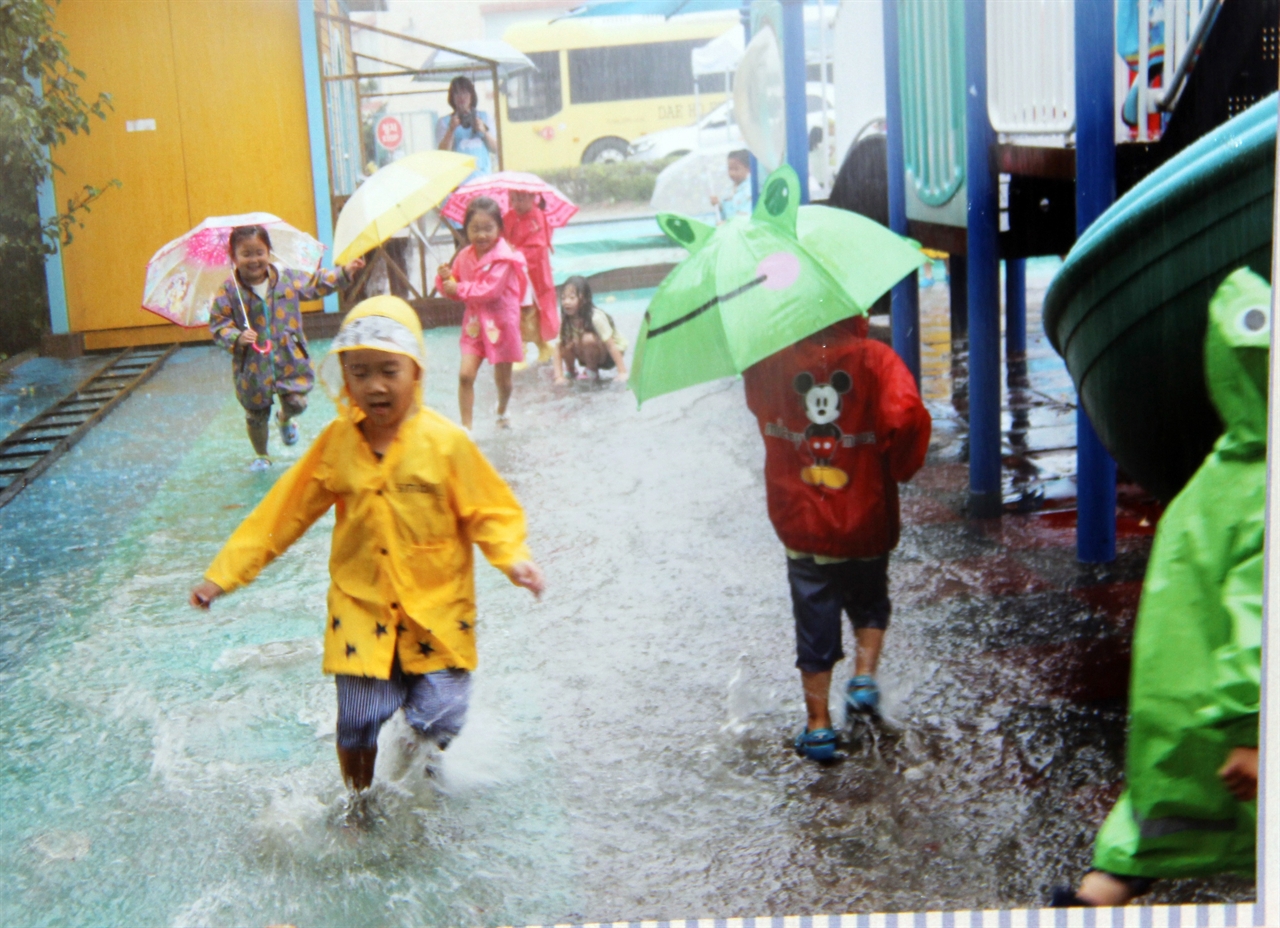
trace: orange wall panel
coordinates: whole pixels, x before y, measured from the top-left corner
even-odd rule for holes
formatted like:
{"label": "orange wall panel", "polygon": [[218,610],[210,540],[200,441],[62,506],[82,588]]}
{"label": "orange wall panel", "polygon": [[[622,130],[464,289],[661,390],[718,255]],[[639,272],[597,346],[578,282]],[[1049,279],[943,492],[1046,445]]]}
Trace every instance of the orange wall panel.
{"label": "orange wall panel", "polygon": [[[66,173],[55,175],[55,191],[61,205],[86,183],[101,187],[115,177],[124,188],[106,192],[63,253],[70,328],[77,333],[171,324],[140,308],[146,263],[156,250],[209,216],[268,211],[315,235],[316,224],[297,6],[294,0],[64,0],[55,10],[73,63],[87,74],[81,93],[91,100],[100,90],[112,94],[114,110],[105,122],[95,121],[88,136],[75,137],[53,154]],[[155,131],[126,131],[128,121],[155,120]]]}
{"label": "orange wall panel", "polygon": [[[58,29],[65,34],[71,63],[86,73],[81,92],[89,100],[102,91],[111,93],[114,107],[105,122],[93,119],[89,135],[74,136],[52,154],[65,173],[54,173],[56,197],[60,208],[86,184],[102,187],[113,178],[122,181],[122,189],[110,189],[84,218],[85,228],[75,230],[72,243],[64,248],[63,261],[71,331],[84,331],[162,323],[159,318],[140,309],[146,262],[158,247],[192,226],[188,205],[168,3],[164,0],[66,0],[56,7]],[[127,132],[128,120],[155,119],[156,131]]]}
{"label": "orange wall panel", "polygon": [[190,211],[195,223],[208,216],[260,211],[273,213],[298,228],[316,234],[315,210],[297,5],[293,0],[173,0],[170,7],[176,56],[175,69],[183,123],[183,136]]}

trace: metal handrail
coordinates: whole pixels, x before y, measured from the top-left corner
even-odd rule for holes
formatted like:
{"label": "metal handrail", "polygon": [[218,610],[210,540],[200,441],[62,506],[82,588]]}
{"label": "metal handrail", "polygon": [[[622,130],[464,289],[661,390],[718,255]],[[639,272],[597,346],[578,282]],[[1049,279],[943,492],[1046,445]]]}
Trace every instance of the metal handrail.
{"label": "metal handrail", "polygon": [[[1222,7],[1224,0],[1209,0],[1202,9],[1194,30],[1186,42],[1178,44],[1176,53],[1178,58],[1177,67],[1167,86],[1155,94],[1154,102],[1157,108],[1164,112],[1171,112],[1176,106],[1186,86],[1193,64],[1197,60],[1200,49]],[[1166,51],[1166,69],[1169,57]]]}

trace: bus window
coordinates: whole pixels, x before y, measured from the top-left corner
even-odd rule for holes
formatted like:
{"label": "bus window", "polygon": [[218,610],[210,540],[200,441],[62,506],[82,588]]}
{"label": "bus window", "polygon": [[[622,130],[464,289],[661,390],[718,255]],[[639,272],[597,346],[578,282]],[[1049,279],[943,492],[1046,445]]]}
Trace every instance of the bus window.
{"label": "bus window", "polygon": [[[693,80],[691,54],[693,49],[706,44],[707,39],[569,49],[570,102],[577,104],[664,97],[689,96],[693,90]],[[712,81],[708,81],[703,90],[710,91]],[[723,77],[719,75],[719,86],[723,87]]]}
{"label": "bus window", "polygon": [[508,118],[513,122],[533,121],[547,118],[559,112],[562,107],[560,56],[558,51],[526,53],[536,68],[525,70],[507,79],[506,85]]}

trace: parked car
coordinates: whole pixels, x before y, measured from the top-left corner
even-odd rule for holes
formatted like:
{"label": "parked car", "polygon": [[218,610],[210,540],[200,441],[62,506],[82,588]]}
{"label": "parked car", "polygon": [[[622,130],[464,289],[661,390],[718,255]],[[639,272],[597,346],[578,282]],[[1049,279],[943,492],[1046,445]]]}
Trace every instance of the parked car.
{"label": "parked car", "polygon": [[[655,160],[681,155],[710,146],[743,145],[741,131],[732,114],[732,99],[723,102],[693,124],[661,130],[638,137],[630,146],[629,157],[636,160]],[[807,83],[806,106],[811,149],[820,144],[823,136],[822,121],[822,84],[816,81]],[[827,86],[828,118],[834,118],[834,100],[832,88]]]}

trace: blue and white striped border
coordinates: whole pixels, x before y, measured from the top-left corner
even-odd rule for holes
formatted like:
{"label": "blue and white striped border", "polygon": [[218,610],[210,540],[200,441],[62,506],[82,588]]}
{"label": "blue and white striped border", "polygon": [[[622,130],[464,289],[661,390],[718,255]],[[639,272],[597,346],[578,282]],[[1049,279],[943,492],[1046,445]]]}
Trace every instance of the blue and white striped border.
{"label": "blue and white striped border", "polygon": [[1161,906],[1133,906],[1105,908],[974,910],[817,916],[797,916],[655,920],[578,924],[563,923],[545,928],[1231,928],[1260,925],[1253,919],[1262,912],[1253,903]]}

